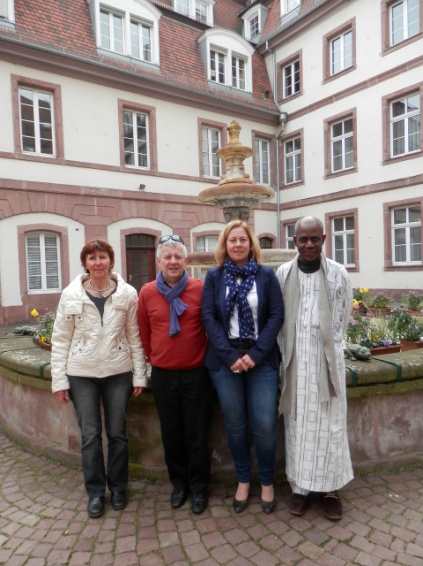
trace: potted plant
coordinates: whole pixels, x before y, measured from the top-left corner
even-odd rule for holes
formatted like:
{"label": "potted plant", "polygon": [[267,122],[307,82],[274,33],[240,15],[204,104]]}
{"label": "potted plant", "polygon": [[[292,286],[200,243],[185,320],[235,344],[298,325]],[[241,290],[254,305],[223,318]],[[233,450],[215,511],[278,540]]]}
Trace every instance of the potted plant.
{"label": "potted plant", "polygon": [[409,310],[418,312],[421,308],[423,305],[423,293],[411,291],[403,297],[403,303],[407,306]]}
{"label": "potted plant", "polygon": [[366,312],[367,308],[365,302],[365,297],[369,290],[368,288],[360,288],[353,290],[353,297],[354,301],[353,305],[358,306],[359,310],[359,312]]}
{"label": "potted plant", "polygon": [[391,326],[389,317],[382,315],[384,316],[373,317],[371,321],[371,328],[370,333],[372,342],[371,349],[372,355],[374,355],[399,352],[401,347],[399,338],[395,330]]}
{"label": "potted plant", "polygon": [[348,345],[355,344],[368,345],[370,338],[370,314],[361,315],[358,304],[354,306],[347,327],[345,340]]}
{"label": "potted plant", "polygon": [[419,319],[413,316],[413,320],[410,325],[406,331],[403,339],[401,343],[401,351],[406,351],[419,348],[423,348],[423,319],[421,318]]}

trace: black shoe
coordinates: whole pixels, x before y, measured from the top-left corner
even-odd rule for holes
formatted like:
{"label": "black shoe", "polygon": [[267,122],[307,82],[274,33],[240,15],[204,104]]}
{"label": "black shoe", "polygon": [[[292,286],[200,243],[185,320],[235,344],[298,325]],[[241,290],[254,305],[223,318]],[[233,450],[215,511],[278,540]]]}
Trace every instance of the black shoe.
{"label": "black shoe", "polygon": [[207,489],[205,488],[195,493],[192,496],[191,510],[195,514],[199,514],[203,513],[206,509],[208,505],[208,498]]}
{"label": "black shoe", "polygon": [[87,509],[88,514],[90,518],[96,518],[100,517],[103,513],[104,509],[104,497],[94,497],[89,499]]}
{"label": "black shoe", "polygon": [[111,495],[111,504],[113,509],[116,510],[124,509],[127,506],[128,502],[127,496],[125,491],[121,492],[112,492]]}
{"label": "black shoe", "polygon": [[246,499],[242,500],[237,500],[234,496],[233,503],[233,508],[236,514],[238,514],[242,512],[247,509],[249,502],[249,498],[247,497]]}
{"label": "black shoe", "polygon": [[185,487],[175,487],[175,488],[171,496],[171,506],[175,509],[181,507],[185,502],[188,496],[188,489]]}
{"label": "black shoe", "polygon": [[268,515],[274,512],[274,511],[276,507],[276,500],[275,498],[271,501],[264,501],[262,498],[260,501],[261,507],[264,513]]}

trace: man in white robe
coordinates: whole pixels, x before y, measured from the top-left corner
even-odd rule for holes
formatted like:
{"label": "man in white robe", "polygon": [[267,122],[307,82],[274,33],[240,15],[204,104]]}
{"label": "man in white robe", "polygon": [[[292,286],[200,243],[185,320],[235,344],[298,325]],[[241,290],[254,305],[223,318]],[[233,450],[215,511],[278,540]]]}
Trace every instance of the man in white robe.
{"label": "man in white robe", "polygon": [[332,520],[341,520],[343,512],[341,500],[337,491],[353,478],[353,474],[346,428],[346,392],[344,356],[342,343],[352,308],[352,291],[347,272],[343,266],[323,256],[322,251],[325,235],[321,221],[313,217],[304,217],[296,223],[294,239],[298,254],[291,262],[282,265],[277,272],[286,305],[285,322],[279,336],[283,362],[283,388],[279,410],[285,417],[286,473],[293,492],[288,508],[292,514],[300,516],[306,511],[309,492],[322,492],[325,515]]}

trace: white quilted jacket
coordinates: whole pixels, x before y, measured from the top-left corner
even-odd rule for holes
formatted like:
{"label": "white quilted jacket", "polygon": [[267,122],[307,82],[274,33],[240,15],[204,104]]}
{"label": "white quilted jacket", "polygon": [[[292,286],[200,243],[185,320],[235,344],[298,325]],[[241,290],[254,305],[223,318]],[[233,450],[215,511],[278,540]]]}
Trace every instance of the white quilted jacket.
{"label": "white quilted jacket", "polygon": [[125,282],[119,274],[112,273],[111,278],[117,282],[117,289],[106,301],[102,321],[97,308],[87,295],[82,285],[88,275],[80,275],[64,289],[58,307],[53,330],[51,360],[52,392],[69,389],[68,375],[72,376],[101,378],[126,372],[133,371],[133,386],[147,386],[147,374],[145,357],[139,334],[137,315],[137,291]]}

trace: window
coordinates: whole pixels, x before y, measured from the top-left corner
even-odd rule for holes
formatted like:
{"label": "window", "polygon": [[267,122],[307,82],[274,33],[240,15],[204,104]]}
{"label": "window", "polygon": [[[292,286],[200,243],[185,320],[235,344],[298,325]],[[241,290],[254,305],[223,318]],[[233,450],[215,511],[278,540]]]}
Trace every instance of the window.
{"label": "window", "polygon": [[352,55],[352,31],[350,30],[339,36],[331,41],[331,75],[338,73],[351,66],[353,62]]}
{"label": "window", "polygon": [[233,55],[232,56],[232,86],[241,90],[245,90],[246,86],[246,62],[243,58]]}
{"label": "window", "polygon": [[350,216],[332,218],[332,243],[333,257],[335,261],[346,266],[355,266],[355,245],[354,222],[354,215]]}
{"label": "window", "polygon": [[324,36],[323,44],[324,48],[323,76],[324,80],[330,80],[338,75],[350,72],[356,68],[356,19],[352,18],[341,25]]}
{"label": "window", "polygon": [[234,32],[224,29],[217,28],[207,30],[199,39],[200,50],[207,73],[208,80],[214,83],[239,90],[248,92],[252,92],[252,59],[255,49],[251,44]]}
{"label": "window", "polygon": [[211,25],[213,24],[213,0],[174,0],[174,7],[175,11],[204,23]]}
{"label": "window", "polygon": [[421,264],[422,259],[421,222],[421,208],[418,204],[399,208],[395,208],[391,211],[392,249],[393,264]]}
{"label": "window", "polygon": [[152,61],[151,29],[151,26],[139,22],[131,21],[131,56],[148,62]]}
{"label": "window", "polygon": [[60,275],[60,265],[59,250],[60,240],[57,234],[46,232],[33,232],[26,235],[25,241],[26,245],[27,277],[27,284],[28,292],[35,291],[55,291],[59,290],[61,286]]}
{"label": "window", "polygon": [[148,116],[144,113],[127,110],[123,110],[123,134],[124,142],[125,164],[148,168],[149,164],[148,147]]}
{"label": "window", "polygon": [[332,172],[335,172],[351,168],[353,167],[353,123],[352,119],[347,119],[331,125],[331,141],[332,163]]}
{"label": "window", "polygon": [[260,28],[259,13],[256,13],[248,22],[248,36],[251,40],[252,39],[259,35],[261,31]]}
{"label": "window", "polygon": [[286,224],[285,227],[285,234],[286,248],[289,249],[296,249],[295,243],[293,238],[295,234],[295,223],[291,223],[293,224]]}
{"label": "window", "polygon": [[261,249],[272,249],[273,245],[273,242],[271,238],[267,237],[260,237],[259,240],[259,244]]}
{"label": "window", "polygon": [[53,95],[48,92],[33,89],[25,87],[19,87],[19,107],[21,142],[21,147],[23,152],[52,156],[55,155],[54,124],[54,118]]}
{"label": "window", "polygon": [[300,64],[299,60],[297,60],[284,67],[283,72],[283,93],[284,99],[300,92]]}
{"label": "window", "polygon": [[2,20],[2,25],[6,22],[14,22],[14,0],[0,0],[0,20]]}
{"label": "window", "polygon": [[284,143],[284,161],[285,181],[285,185],[298,182],[302,181],[302,166],[301,143],[301,137],[296,137],[289,140]]}
{"label": "window", "polygon": [[281,0],[281,13],[284,14],[291,12],[297,8],[300,7],[301,1],[302,0]]}
{"label": "window", "polygon": [[391,157],[407,154],[420,150],[420,93],[417,92],[394,101],[390,105],[390,121]]}
{"label": "window", "polygon": [[214,252],[217,243],[218,237],[219,236],[202,236],[196,238],[196,251],[199,252]]}
{"label": "window", "polygon": [[390,45],[395,45],[419,33],[420,29],[420,0],[404,0],[402,1],[391,3],[389,10],[390,14]]}
{"label": "window", "polygon": [[220,177],[220,162],[216,152],[220,146],[220,130],[204,126],[202,128],[202,167],[203,175],[209,177]]}
{"label": "window", "polygon": [[255,178],[258,183],[270,184],[270,144],[268,140],[257,138],[255,138],[254,143],[255,174]]}
{"label": "window", "polygon": [[222,53],[212,49],[210,53],[210,76],[211,80],[221,84],[226,84],[225,71],[225,55]]}
{"label": "window", "polygon": [[94,4],[99,9],[98,18],[95,19],[97,40],[98,47],[110,53],[115,53],[149,63],[159,64],[159,53],[158,22],[161,14],[154,6],[144,1],[127,0],[124,4],[129,10],[113,10],[103,5]]}

